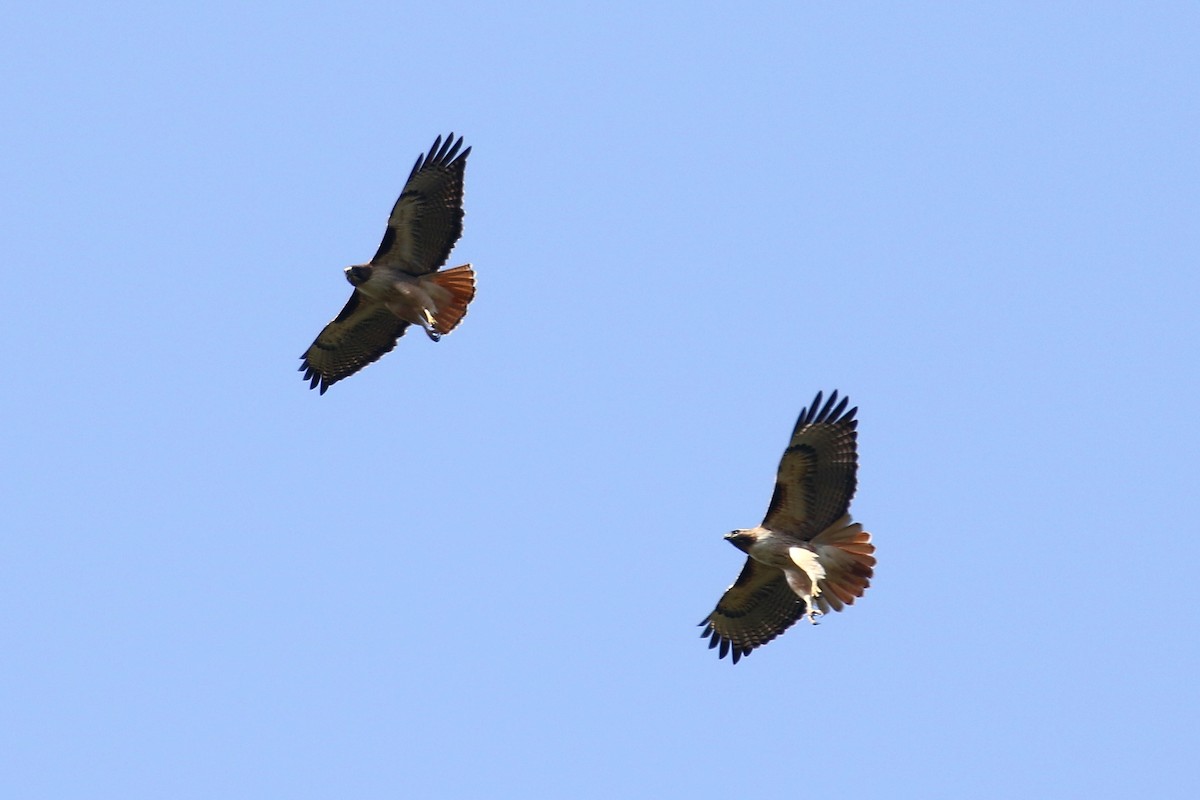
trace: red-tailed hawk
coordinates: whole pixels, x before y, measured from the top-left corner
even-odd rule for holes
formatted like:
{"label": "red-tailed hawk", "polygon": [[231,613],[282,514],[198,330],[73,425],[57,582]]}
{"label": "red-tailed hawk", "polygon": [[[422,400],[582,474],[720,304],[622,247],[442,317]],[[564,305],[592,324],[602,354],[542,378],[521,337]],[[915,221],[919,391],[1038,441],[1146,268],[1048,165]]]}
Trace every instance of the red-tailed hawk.
{"label": "red-tailed hawk", "polygon": [[370,263],[348,267],[343,271],[355,289],[342,311],[322,331],[304,355],[300,370],[312,388],[320,387],[320,393],[391,351],[410,324],[420,325],[434,342],[458,326],[475,294],[475,275],[470,263],[439,272],[461,234],[464,213],[462,207],[464,169],[471,147],[459,152],[463,140],[451,134],[443,143],[439,135],[427,154],[419,155],[405,186],[393,208],[381,243]]}
{"label": "red-tailed hawk", "polygon": [[820,391],[809,408],[802,409],[778,469],[776,485],[765,517],[760,527],[730,532],[725,538],[749,556],[738,578],[721,598],[714,611],[699,625],[704,627],[701,636],[710,638],[709,648],[718,647],[721,659],[731,652],[733,663],[782,633],[804,615],[814,622],[817,615],[852,604],[867,589],[876,561],[870,535],[850,519],[848,508],[857,486],[856,407],[846,411],[848,397],[838,403],[836,390],[822,408]]}

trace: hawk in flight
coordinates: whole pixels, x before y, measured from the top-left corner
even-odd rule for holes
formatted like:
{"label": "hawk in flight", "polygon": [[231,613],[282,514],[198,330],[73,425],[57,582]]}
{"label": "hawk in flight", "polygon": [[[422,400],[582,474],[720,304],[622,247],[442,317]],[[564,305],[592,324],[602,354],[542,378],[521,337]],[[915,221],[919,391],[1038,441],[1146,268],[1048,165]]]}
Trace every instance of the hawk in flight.
{"label": "hawk in flight", "polygon": [[778,468],[776,486],[761,526],[730,532],[725,538],[748,556],[740,575],[721,598],[713,612],[700,624],[711,649],[718,646],[721,659],[731,652],[733,663],[781,634],[804,615],[814,622],[817,616],[853,603],[867,589],[876,561],[871,537],[847,512],[857,484],[857,407],[846,411],[848,397],[839,402],[836,390],[822,407],[820,391],[810,407],[802,410]]}
{"label": "hawk in flight", "polygon": [[345,268],[346,278],[355,288],[345,307],[323,330],[301,358],[304,378],[322,394],[334,383],[353,374],[393,349],[410,324],[420,325],[434,342],[458,326],[475,294],[475,275],[470,263],[440,272],[462,231],[463,178],[470,147],[459,152],[463,141],[452,134],[443,142],[439,135],[426,155],[419,155],[405,186],[393,208],[381,244],[369,263]]}

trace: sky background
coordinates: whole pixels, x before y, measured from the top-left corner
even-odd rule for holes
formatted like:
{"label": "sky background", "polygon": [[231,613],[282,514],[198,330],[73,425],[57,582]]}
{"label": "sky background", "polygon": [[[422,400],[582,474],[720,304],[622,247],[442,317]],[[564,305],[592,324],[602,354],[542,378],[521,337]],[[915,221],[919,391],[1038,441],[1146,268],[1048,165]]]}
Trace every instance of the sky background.
{"label": "sky background", "polygon": [[[1200,8],[1192,3],[765,3],[748,6],[685,3],[45,4],[9,7],[0,26],[0,199],[5,243],[4,390],[0,395],[0,795],[25,798],[765,797],[1194,798],[1200,790],[1197,608],[1200,290]],[[838,388],[860,408],[860,482],[853,510],[878,543],[877,579],[861,602],[815,627],[799,625],[735,666],[706,649],[697,628],[744,560],[721,535],[760,522],[794,418],[817,391]],[[437,345],[413,332],[379,362],[319,396],[301,380],[298,357],[350,295],[341,268],[370,258],[415,156],[451,129],[467,138],[465,233],[450,259],[476,265],[479,292],[463,325]]]}

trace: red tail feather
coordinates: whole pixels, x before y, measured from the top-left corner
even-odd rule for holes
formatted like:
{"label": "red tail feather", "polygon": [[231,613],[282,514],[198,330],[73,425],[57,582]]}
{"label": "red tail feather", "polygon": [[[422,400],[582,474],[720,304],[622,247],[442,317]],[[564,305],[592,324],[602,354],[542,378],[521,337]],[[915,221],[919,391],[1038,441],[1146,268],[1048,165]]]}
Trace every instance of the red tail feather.
{"label": "red tail feather", "polygon": [[431,274],[425,278],[447,292],[448,298],[438,303],[438,310],[434,318],[434,331],[439,334],[449,333],[459,324],[466,313],[467,307],[475,296],[475,274],[470,264],[460,266]]}

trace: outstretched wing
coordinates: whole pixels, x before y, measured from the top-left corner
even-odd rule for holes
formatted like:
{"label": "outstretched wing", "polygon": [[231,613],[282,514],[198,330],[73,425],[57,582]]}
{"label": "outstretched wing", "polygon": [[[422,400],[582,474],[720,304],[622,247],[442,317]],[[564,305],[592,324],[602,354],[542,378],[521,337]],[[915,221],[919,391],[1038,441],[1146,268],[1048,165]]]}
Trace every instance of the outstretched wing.
{"label": "outstretched wing", "polygon": [[748,557],[745,565],[735,583],[724,593],[713,612],[700,625],[704,628],[700,637],[710,637],[709,648],[720,647],[719,656],[723,658],[732,651],[733,664],[757,647],[767,643],[792,626],[806,611],[805,604],[790,588],[781,569],[765,565]]}
{"label": "outstretched wing", "polygon": [[773,531],[788,533],[805,540],[811,540],[846,514],[857,485],[857,407],[846,410],[848,398],[839,401],[836,389],[825,404],[821,405],[822,393],[818,392],[811,406],[802,410],[779,465],[775,489],[762,525]]}
{"label": "outstretched wing", "polygon": [[435,141],[428,154],[419,156],[403,190],[393,207],[383,239],[370,264],[399,269],[412,275],[420,275],[435,271],[444,264],[462,232],[463,208],[463,182],[466,159],[471,150],[470,146],[461,152],[462,136],[455,141],[452,132],[443,145],[440,135]]}
{"label": "outstretched wing", "polygon": [[324,328],[302,357],[301,370],[313,389],[319,386],[323,395],[329,386],[363,368],[394,348],[399,337],[403,335],[409,323],[400,320],[382,304],[372,300],[356,289],[339,315]]}

